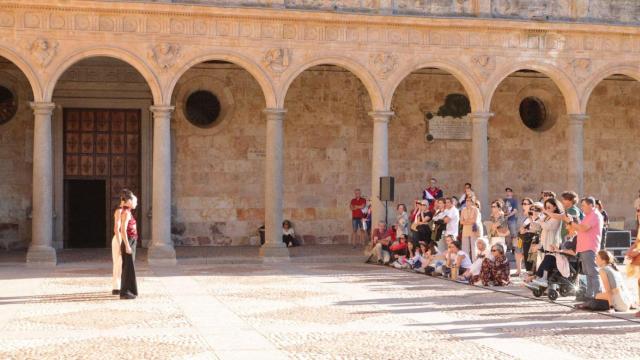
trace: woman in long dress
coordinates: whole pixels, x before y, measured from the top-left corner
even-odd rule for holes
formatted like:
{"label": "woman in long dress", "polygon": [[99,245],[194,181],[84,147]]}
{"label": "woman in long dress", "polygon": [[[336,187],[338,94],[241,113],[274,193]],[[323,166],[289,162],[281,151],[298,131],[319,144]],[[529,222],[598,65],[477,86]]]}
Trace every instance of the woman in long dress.
{"label": "woman in long dress", "polygon": [[120,299],[135,299],[138,295],[134,264],[135,250],[138,237],[136,223],[131,211],[137,207],[137,198],[130,190],[124,189],[121,193],[121,207],[118,209],[120,214],[119,230],[120,250],[122,257],[122,269],[120,295]]}

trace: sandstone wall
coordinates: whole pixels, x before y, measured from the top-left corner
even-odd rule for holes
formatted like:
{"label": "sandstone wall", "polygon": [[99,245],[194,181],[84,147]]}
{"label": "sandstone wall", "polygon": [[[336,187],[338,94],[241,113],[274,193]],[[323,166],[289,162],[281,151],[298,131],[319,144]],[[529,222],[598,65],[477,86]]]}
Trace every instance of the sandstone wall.
{"label": "sandstone wall", "polygon": [[8,122],[0,125],[0,250],[25,248],[29,243],[31,235],[30,219],[31,203],[33,131],[33,115],[29,103],[33,98],[32,92],[28,82],[19,70],[12,64],[0,60],[0,84],[14,91],[14,95],[18,97],[18,110],[14,118]]}
{"label": "sandstone wall", "polygon": [[[261,113],[265,106],[264,98],[258,84],[249,73],[234,66],[217,64],[199,66],[186,72],[177,85],[174,93],[175,113],[172,119],[173,205],[172,236],[176,245],[239,245],[257,242],[257,228],[264,223],[264,188],[265,122]],[[219,124],[211,128],[199,128],[189,123],[184,114],[184,102],[191,91],[207,89],[215,93],[222,103],[223,113]]]}
{"label": "sandstone wall", "polygon": [[640,187],[640,163],[637,146],[640,135],[640,123],[637,117],[640,112],[640,102],[638,97],[640,93],[640,83],[627,78],[617,77],[617,80],[606,80],[600,83],[594,90],[590,99],[587,112],[590,117],[585,126],[585,186],[586,192],[602,199],[609,214],[614,218],[625,217],[628,228],[635,228],[633,202],[637,198]]}
{"label": "sandstone wall", "polygon": [[[492,111],[495,115],[489,121],[489,200],[504,196],[504,188],[508,186],[512,187],[518,200],[527,195],[537,199],[541,190],[548,189],[562,193],[566,185],[566,166],[567,158],[566,133],[568,125],[563,97],[553,82],[547,78],[541,78],[539,73],[506,78],[497,89],[492,102]],[[522,123],[519,114],[519,106],[522,99],[529,96],[535,96],[544,101],[551,120],[555,122],[552,127],[545,131],[535,131],[528,128]]]}
{"label": "sandstone wall", "polygon": [[426,125],[425,120],[425,112],[436,113],[444,103],[446,96],[452,93],[466,94],[463,87],[452,75],[432,70],[423,70],[412,74],[402,81],[394,95],[392,107],[396,115],[392,120],[389,129],[389,169],[396,182],[396,199],[411,207],[411,201],[422,192],[429,178],[436,177],[440,186],[447,196],[460,196],[464,183],[470,181],[471,169],[469,161],[472,141],[460,140],[436,140],[430,143],[425,140]]}

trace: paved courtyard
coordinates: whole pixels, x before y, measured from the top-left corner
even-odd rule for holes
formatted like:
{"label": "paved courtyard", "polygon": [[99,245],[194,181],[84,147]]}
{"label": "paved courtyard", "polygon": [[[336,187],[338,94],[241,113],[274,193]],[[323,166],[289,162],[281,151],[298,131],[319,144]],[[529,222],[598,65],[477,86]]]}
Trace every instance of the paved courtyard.
{"label": "paved courtyard", "polygon": [[62,263],[54,269],[29,268],[21,264],[0,263],[0,359],[377,359],[603,359],[640,359],[640,323],[631,321],[629,314],[620,317],[576,311],[564,305],[532,299],[524,289],[513,287],[512,294],[460,284],[378,266],[354,263],[330,264],[295,262],[288,264],[194,264],[165,268],[152,268],[143,263],[138,264],[138,281],[141,297],[132,301],[121,301],[110,294],[110,267],[106,261]]}

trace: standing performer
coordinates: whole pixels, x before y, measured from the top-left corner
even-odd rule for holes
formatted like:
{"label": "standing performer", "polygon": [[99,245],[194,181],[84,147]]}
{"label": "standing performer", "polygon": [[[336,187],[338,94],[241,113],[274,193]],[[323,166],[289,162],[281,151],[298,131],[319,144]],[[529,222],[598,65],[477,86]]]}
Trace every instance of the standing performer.
{"label": "standing performer", "polygon": [[137,234],[136,221],[131,212],[131,211],[137,207],[137,198],[129,189],[123,189],[121,193],[120,222],[119,232],[121,241],[120,248],[120,252],[122,256],[122,269],[120,295],[120,299],[135,299],[138,295],[134,264],[135,252],[138,236]]}
{"label": "standing performer", "polygon": [[113,262],[112,277],[112,295],[120,295],[120,285],[122,269],[122,257],[120,249],[121,245],[121,232],[120,228],[121,220],[121,211],[124,204],[122,197],[118,208],[116,208],[114,215],[114,235],[112,239],[112,258]]}

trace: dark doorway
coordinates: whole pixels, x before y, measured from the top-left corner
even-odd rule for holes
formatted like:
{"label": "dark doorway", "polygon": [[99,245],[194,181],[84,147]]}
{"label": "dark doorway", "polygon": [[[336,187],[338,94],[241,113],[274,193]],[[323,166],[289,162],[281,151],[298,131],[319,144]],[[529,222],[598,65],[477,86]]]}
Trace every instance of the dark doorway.
{"label": "dark doorway", "polygon": [[65,248],[102,248],[106,247],[106,237],[107,231],[106,226],[106,184],[105,180],[65,180],[64,184],[65,210]]}

